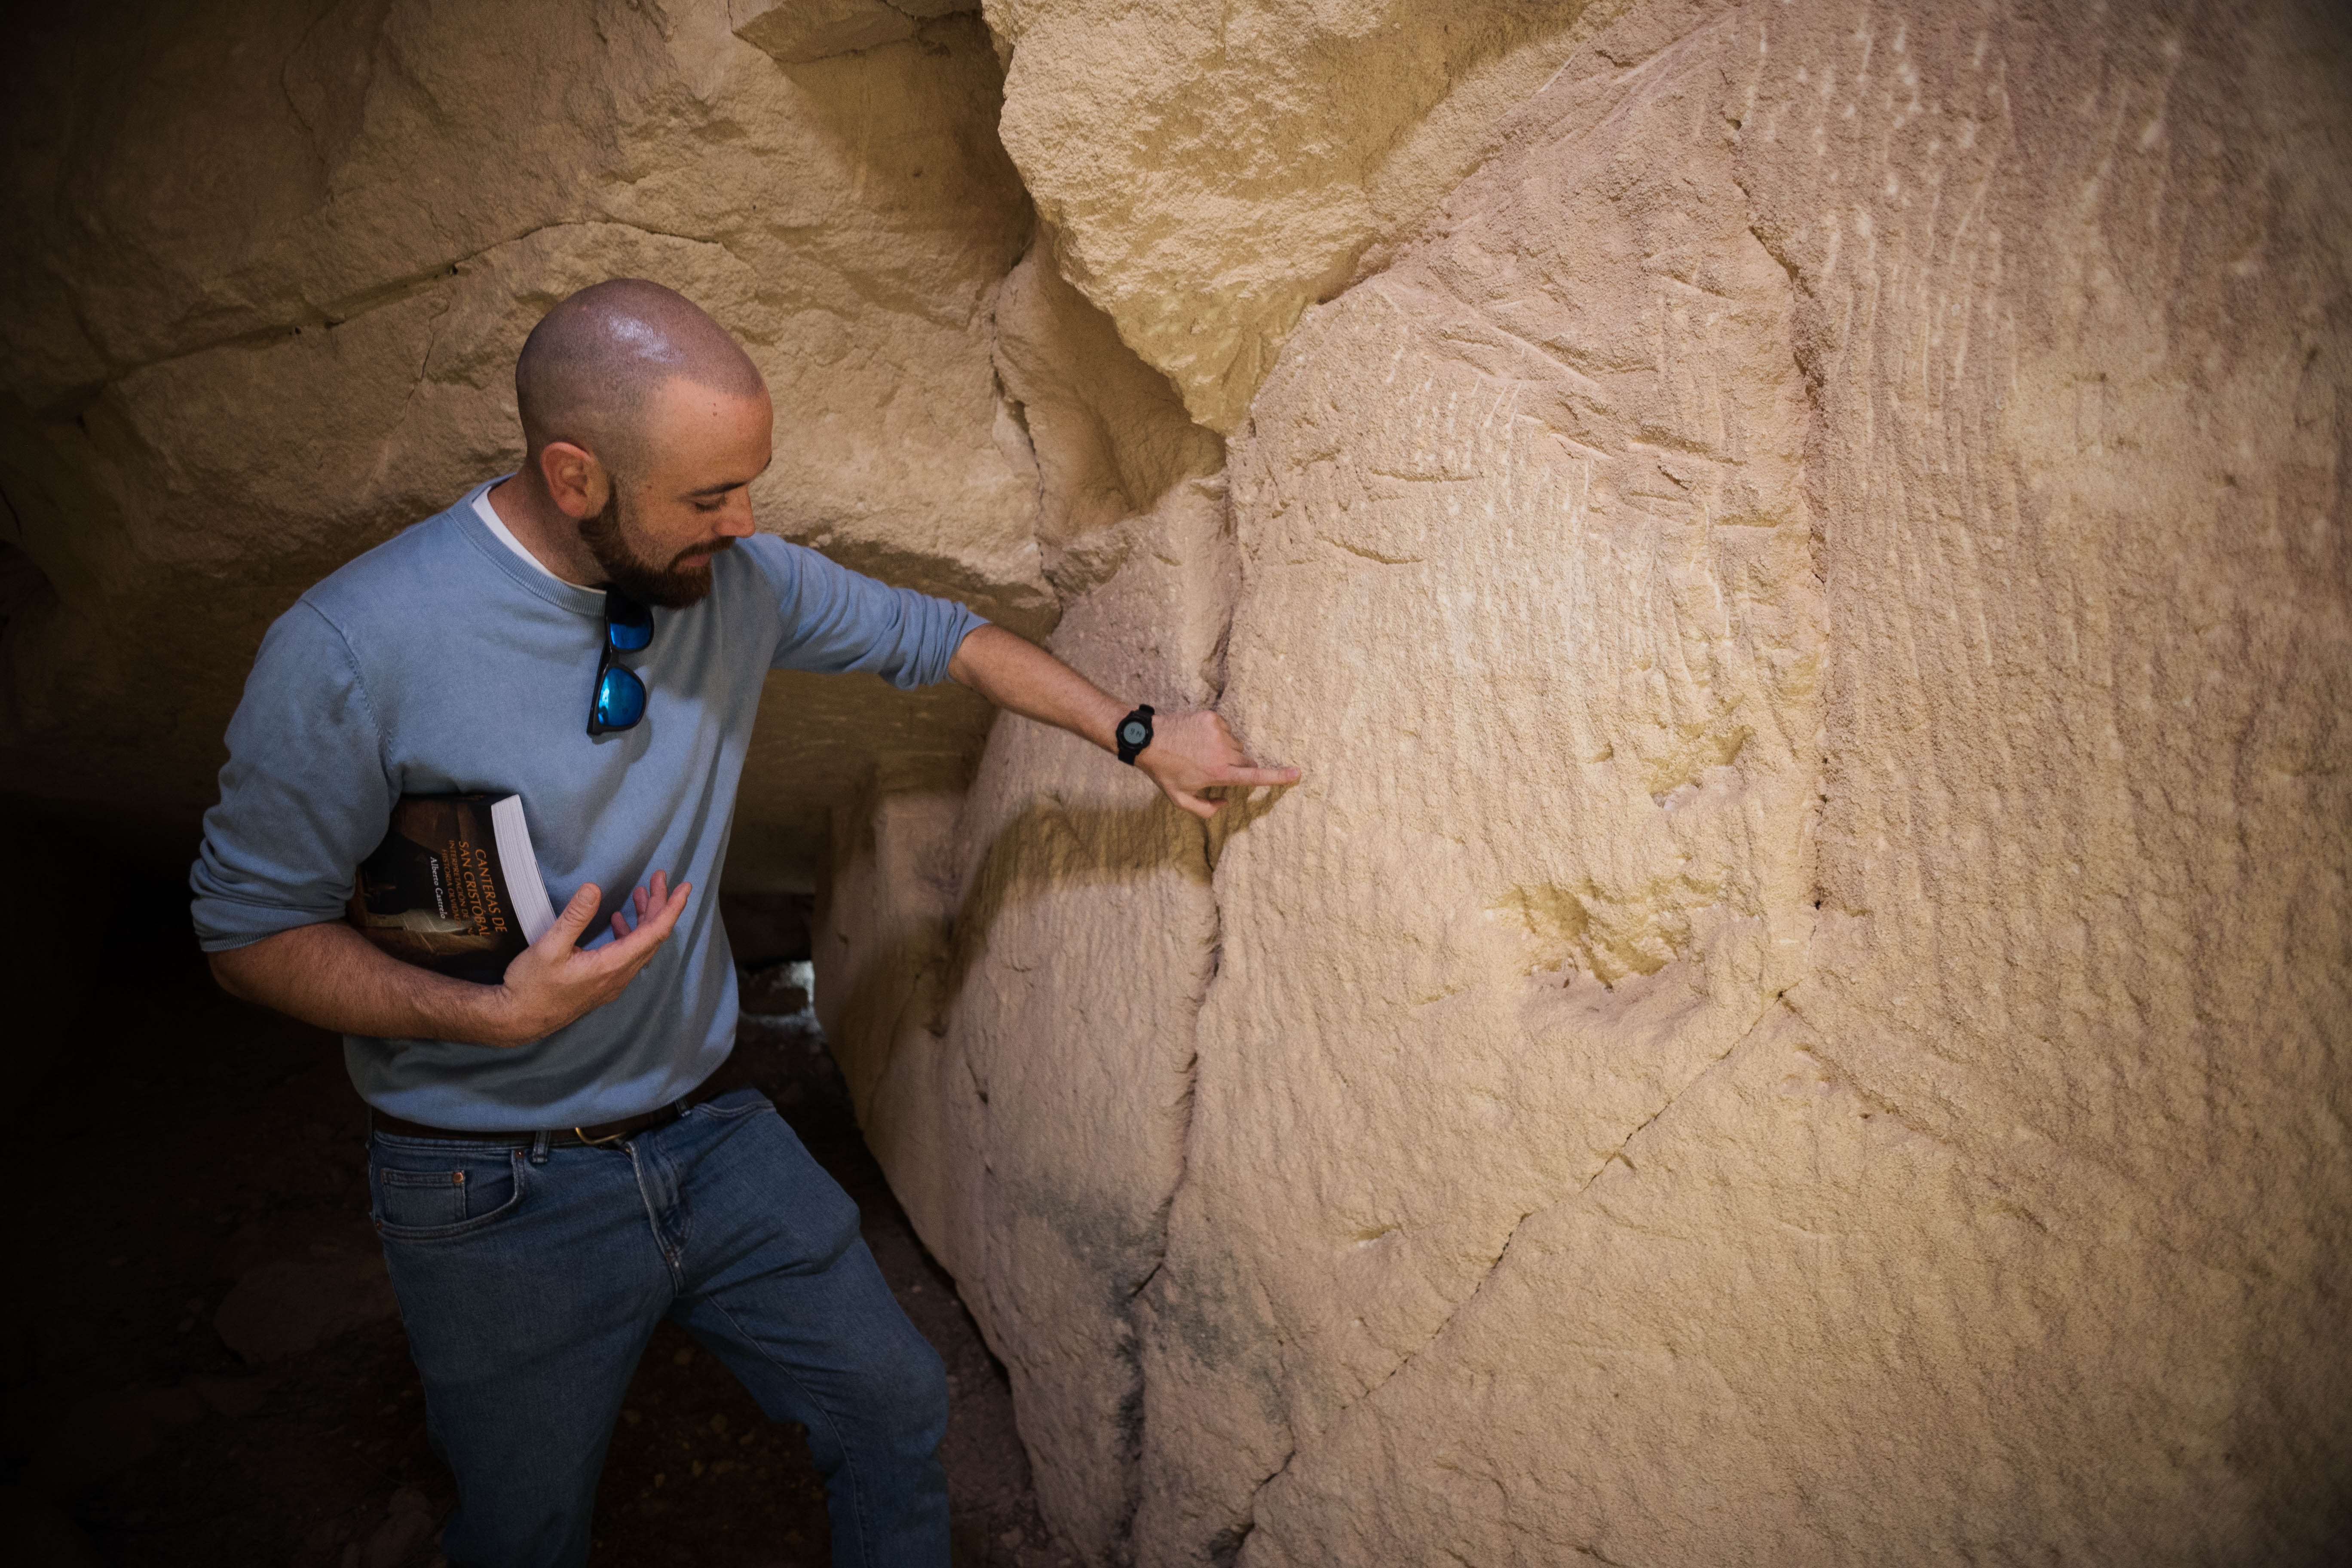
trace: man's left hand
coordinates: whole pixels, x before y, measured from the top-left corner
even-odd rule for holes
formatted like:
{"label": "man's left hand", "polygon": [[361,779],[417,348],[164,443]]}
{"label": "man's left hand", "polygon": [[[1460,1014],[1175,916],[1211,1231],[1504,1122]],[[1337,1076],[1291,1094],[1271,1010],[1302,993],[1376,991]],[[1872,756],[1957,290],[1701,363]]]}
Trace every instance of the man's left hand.
{"label": "man's left hand", "polygon": [[[1108,751],[1116,751],[1115,729],[1129,704],[1107,694],[1066,664],[1019,636],[985,623],[967,635],[948,666],[949,676],[1009,710],[1065,729]],[[1295,768],[1260,768],[1244,753],[1222,717],[1209,710],[1155,717],[1153,739],[1135,761],[1178,807],[1207,821],[1224,802],[1202,798],[1202,790],[1224,786],[1281,785],[1297,782],[1302,774]]]}
{"label": "man's left hand", "polygon": [[1213,710],[1203,710],[1154,719],[1152,742],[1136,757],[1136,766],[1153,779],[1173,804],[1206,821],[1226,802],[1203,798],[1202,790],[1222,786],[1284,785],[1297,782],[1302,774],[1297,768],[1268,768],[1256,765],[1240,746],[1223,717]]}

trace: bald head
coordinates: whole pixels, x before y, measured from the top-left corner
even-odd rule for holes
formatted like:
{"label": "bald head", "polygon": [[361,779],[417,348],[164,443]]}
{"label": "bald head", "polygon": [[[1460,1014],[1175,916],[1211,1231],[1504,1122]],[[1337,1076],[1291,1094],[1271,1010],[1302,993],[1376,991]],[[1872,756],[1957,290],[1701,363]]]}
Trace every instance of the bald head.
{"label": "bald head", "polygon": [[515,365],[518,405],[531,464],[551,442],[569,442],[593,453],[608,473],[643,472],[655,395],[673,378],[740,398],[761,396],[765,384],[747,353],[711,317],[676,291],[643,279],[614,279],[581,289],[553,307],[530,333]]}

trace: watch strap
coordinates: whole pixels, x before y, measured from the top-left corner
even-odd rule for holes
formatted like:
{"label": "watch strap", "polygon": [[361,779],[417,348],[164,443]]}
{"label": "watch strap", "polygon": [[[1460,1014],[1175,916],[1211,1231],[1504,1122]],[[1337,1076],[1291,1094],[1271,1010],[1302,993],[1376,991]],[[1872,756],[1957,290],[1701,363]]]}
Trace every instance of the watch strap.
{"label": "watch strap", "polygon": [[1152,742],[1154,709],[1150,704],[1139,705],[1118,721],[1114,731],[1117,754],[1121,763],[1132,765],[1139,753]]}

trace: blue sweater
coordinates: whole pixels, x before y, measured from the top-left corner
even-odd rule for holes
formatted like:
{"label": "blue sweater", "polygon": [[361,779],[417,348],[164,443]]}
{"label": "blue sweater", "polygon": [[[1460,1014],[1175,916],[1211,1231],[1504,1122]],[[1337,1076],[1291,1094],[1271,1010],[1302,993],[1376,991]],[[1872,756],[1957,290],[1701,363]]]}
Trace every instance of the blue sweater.
{"label": "blue sweater", "polygon": [[591,740],[584,728],[602,635],[603,594],[565,584],[519,556],[493,534],[471,503],[488,486],[341,568],[307,593],[268,632],[226,737],[230,753],[192,874],[194,924],[205,952],[231,949],[298,926],[343,919],[357,865],[382,841],[401,795],[477,791],[521,795],[541,874],[557,909],[585,880],[603,889],[597,941],[611,941],[606,917],[656,869],[695,887],[674,935],[617,999],[528,1047],[502,1048],[437,1040],[345,1037],[346,1065],[362,1097],[387,1112],[436,1126],[485,1131],[581,1126],[646,1111],[691,1090],[730,1052],[738,1006],[731,957],[716,901],[738,784],[764,677],[770,668],[880,673],[905,688],[943,680],[951,654],[981,620],[964,606],[885,585],[771,536],[753,536],[713,559],[710,595],[688,610],[656,610],[651,647],[624,659],[645,679],[649,701],[639,726]]}

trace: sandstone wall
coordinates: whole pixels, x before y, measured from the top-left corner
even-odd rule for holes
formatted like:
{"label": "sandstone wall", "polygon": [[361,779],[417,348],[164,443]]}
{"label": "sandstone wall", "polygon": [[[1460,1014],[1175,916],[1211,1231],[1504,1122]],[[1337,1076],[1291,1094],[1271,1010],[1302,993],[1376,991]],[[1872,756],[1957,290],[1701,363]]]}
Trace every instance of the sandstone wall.
{"label": "sandstone wall", "polygon": [[[844,1026],[877,1148],[1013,1371],[1053,1516],[1097,1557],[1152,1563],[2317,1562],[2344,1548],[2352,1468],[2352,1357],[2346,1353],[2346,749],[2347,40],[2319,8],[1815,3],[1511,8],[1484,58],[1558,72],[1504,116],[1445,97],[1486,12],[1407,5],[991,4],[1009,67],[1004,131],[1060,267],[1202,422],[1230,434],[1225,544],[1156,546],[1071,601],[1055,646],[1146,692],[1195,668],[1254,748],[1307,774],[1205,834],[1054,737],[1000,722],[958,825],[929,819],[939,883],[887,1031]],[[1337,167],[1447,125],[1446,188],[1381,222]],[[1131,530],[1163,528],[1171,504],[1129,493]]]}

